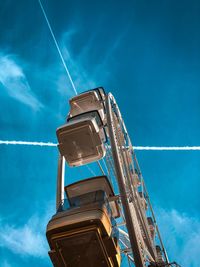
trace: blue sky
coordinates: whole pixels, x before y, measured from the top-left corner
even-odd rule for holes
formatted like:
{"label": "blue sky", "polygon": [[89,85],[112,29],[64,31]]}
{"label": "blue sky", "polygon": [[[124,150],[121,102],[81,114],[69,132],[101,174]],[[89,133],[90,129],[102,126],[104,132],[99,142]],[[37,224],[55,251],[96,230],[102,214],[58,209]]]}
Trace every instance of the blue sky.
{"label": "blue sky", "polygon": [[[149,1],[145,0],[135,1],[63,1],[42,0],[62,52],[78,92],[98,86],[102,86],[113,93],[119,105],[134,145],[151,146],[192,146],[199,145],[200,127],[199,121],[200,111],[200,32],[200,2],[196,0],[188,1]],[[8,0],[0,2],[0,113],[0,140],[56,141],[55,129],[62,124],[68,111],[68,100],[75,94],[65,72],[37,1],[15,1]],[[57,165],[57,149],[52,147],[33,147],[0,145],[0,267],[51,266],[47,253],[48,246],[45,237],[45,226],[55,209],[55,192]],[[185,267],[199,267],[200,215],[199,181],[200,151],[137,151],[137,155],[156,214],[157,219],[170,259],[175,260]],[[77,174],[67,169],[67,181],[72,181]],[[90,173],[83,167],[83,176],[89,177]]]}

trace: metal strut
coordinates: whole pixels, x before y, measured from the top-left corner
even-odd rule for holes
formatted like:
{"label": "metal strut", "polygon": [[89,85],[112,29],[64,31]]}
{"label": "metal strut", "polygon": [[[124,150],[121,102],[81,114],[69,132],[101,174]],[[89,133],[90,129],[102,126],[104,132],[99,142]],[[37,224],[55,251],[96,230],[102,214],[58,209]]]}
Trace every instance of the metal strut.
{"label": "metal strut", "polygon": [[144,266],[144,262],[137,236],[135,228],[130,214],[131,214],[130,208],[129,206],[128,199],[126,196],[126,191],[124,183],[124,176],[120,160],[120,157],[117,143],[113,125],[114,121],[113,120],[113,116],[111,104],[110,100],[111,96],[109,93],[106,97],[106,102],[107,118],[109,135],[111,144],[113,157],[116,171],[117,177],[116,176],[118,182],[121,198],[122,203],[124,211],[125,218],[131,245],[132,251],[134,256],[134,260],[137,267],[142,267]]}
{"label": "metal strut", "polygon": [[65,162],[64,157],[60,155],[60,152],[59,154],[58,167],[57,180],[57,184],[56,201],[56,211],[57,211],[60,205],[64,199],[64,182],[65,166]]}
{"label": "metal strut", "polygon": [[[158,228],[145,184],[126,127],[116,102],[112,94],[105,94],[104,92],[100,108],[98,105],[99,112],[90,111],[73,116],[79,116],[79,119],[75,118],[72,122],[57,129],[57,135],[59,143],[60,154],[59,155],[57,184],[56,205],[56,210],[60,212],[59,208],[64,202],[64,183],[65,159],[70,166],[79,166],[85,164],[92,174],[96,176],[87,164],[95,160],[103,176],[98,176],[99,178],[107,176],[115,189],[115,194],[108,197],[109,204],[114,204],[118,206],[118,217],[114,216],[114,218],[121,218],[115,225],[123,228],[118,228],[119,235],[118,240],[121,244],[121,252],[127,256],[129,267],[133,264],[136,267],[151,267],[178,266],[175,262],[169,263],[169,261]],[[80,138],[76,137],[79,135],[73,133],[71,137],[63,139],[63,135],[73,130],[78,131]],[[82,98],[82,94],[74,98],[74,104]],[[91,154],[86,153],[92,142]],[[83,114],[87,114],[87,119],[81,120]],[[91,93],[86,92],[86,97],[91,98]],[[115,264],[120,267],[120,257]],[[48,234],[51,230],[51,220],[49,225]],[[56,256],[52,249],[51,257]],[[99,96],[93,91],[93,97]],[[94,100],[90,108],[94,109]],[[85,138],[83,143],[81,140],[82,135]],[[106,164],[103,158],[106,154]],[[75,111],[71,108],[72,116]],[[101,165],[101,158],[104,166]],[[113,181],[117,181],[117,187],[115,182]],[[85,108],[88,108],[86,104]]]}

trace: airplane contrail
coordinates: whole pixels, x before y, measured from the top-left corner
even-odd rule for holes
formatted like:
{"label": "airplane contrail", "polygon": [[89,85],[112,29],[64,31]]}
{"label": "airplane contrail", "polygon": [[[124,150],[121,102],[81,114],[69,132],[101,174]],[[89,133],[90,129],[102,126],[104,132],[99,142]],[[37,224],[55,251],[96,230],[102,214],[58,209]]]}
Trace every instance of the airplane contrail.
{"label": "airplane contrail", "polygon": [[160,146],[162,147],[158,146],[133,146],[133,149],[136,150],[153,150],[168,151],[189,150],[200,150],[200,146]]}
{"label": "airplane contrail", "polygon": [[[200,150],[200,146],[133,146],[133,149],[136,150],[142,150],[167,151],[181,151],[196,150]],[[21,145],[38,146],[56,147],[58,143],[48,142],[41,142],[35,141],[37,142],[27,141],[18,141],[14,140],[10,141],[6,140],[0,140],[0,145]]]}
{"label": "airplane contrail", "polygon": [[77,91],[76,89],[73,81],[68,68],[66,64],[62,54],[59,46],[53,31],[48,18],[41,1],[39,0],[38,0],[39,4],[44,16],[48,27],[51,34],[56,47],[59,55],[63,64],[64,68],[71,83],[73,89],[76,95],[77,95]]}
{"label": "airplane contrail", "polygon": [[17,141],[13,140],[15,141],[0,140],[0,145],[4,144],[5,145],[22,145],[37,146],[45,146],[54,147],[58,145],[56,143],[48,142],[39,142],[23,141]]}

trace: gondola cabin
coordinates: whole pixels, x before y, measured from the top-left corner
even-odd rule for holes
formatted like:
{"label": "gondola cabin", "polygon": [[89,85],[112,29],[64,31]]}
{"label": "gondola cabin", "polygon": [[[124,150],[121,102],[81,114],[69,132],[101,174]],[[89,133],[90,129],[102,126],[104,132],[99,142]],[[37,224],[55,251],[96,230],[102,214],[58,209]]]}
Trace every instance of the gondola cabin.
{"label": "gondola cabin", "polygon": [[106,140],[106,135],[105,130],[103,127],[103,123],[98,111],[90,111],[76,115],[76,116],[68,118],[68,122],[64,125],[58,128],[56,132],[59,144],[58,145],[59,150],[61,155],[65,157],[66,162],[71,166],[78,166],[86,164],[100,159],[104,157],[106,152],[104,144]]}
{"label": "gondola cabin", "polygon": [[70,118],[78,115],[84,112],[93,111],[95,110],[99,112],[101,119],[105,124],[106,119],[105,114],[105,108],[104,104],[105,96],[105,92],[103,88],[101,87],[97,88],[95,88],[95,89],[84,92],[70,99],[69,104],[70,102],[70,111],[68,117],[69,120]]}
{"label": "gondola cabin", "polygon": [[120,267],[120,253],[118,231],[116,225],[115,218],[119,217],[119,211],[118,204],[114,197],[114,193],[107,176],[99,176],[80,181],[72,184],[65,187],[65,191],[67,199],[61,204],[57,212],[48,223],[46,233],[50,248],[49,255],[55,267],[61,267],[65,266],[70,267],[81,267],[85,266],[90,267]]}

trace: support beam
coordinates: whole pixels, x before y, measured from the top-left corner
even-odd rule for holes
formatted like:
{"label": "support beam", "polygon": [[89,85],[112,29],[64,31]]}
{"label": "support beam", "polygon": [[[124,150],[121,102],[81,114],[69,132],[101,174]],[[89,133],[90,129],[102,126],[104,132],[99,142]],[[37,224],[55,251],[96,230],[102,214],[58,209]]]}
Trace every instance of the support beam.
{"label": "support beam", "polygon": [[57,211],[60,205],[64,199],[64,184],[65,168],[65,160],[63,156],[62,157],[60,153],[59,152],[58,167],[57,180],[57,184],[56,201],[56,211]]}
{"label": "support beam", "polygon": [[138,267],[144,267],[144,264],[142,255],[137,237],[137,236],[134,225],[132,220],[130,208],[128,200],[126,196],[126,191],[124,181],[123,171],[119,155],[118,146],[116,140],[113,123],[114,123],[111,102],[112,95],[108,94],[106,98],[106,105],[107,121],[109,134],[114,162],[117,176],[116,177],[118,182],[121,198],[121,200],[123,207],[126,223],[127,228],[134,257],[135,265]]}

